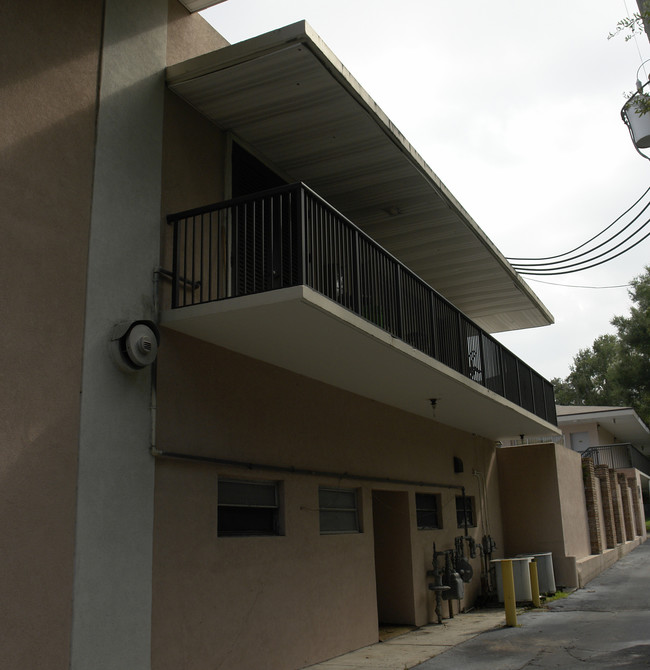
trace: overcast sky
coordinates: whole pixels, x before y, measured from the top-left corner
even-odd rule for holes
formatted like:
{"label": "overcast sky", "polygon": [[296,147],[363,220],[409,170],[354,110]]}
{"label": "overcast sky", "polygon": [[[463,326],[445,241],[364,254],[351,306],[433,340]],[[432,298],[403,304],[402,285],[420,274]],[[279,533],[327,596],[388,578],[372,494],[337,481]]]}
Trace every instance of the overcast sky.
{"label": "overcast sky", "polygon": [[[650,163],[637,154],[619,115],[625,92],[633,91],[638,67],[650,56],[650,45],[645,37],[626,42],[621,37],[607,41],[618,20],[637,9],[635,0],[452,0],[230,0],[202,13],[231,44],[305,18],[416,149],[506,257],[544,257],[571,250],[600,231],[636,201],[650,185]],[[615,331],[609,323],[613,315],[626,314],[631,304],[626,289],[590,289],[553,286],[538,281],[587,286],[625,285],[650,263],[650,237],[632,251],[598,268],[563,276],[525,278],[556,318],[553,326],[497,335],[498,339],[548,379],[567,376],[574,355],[601,334]]]}

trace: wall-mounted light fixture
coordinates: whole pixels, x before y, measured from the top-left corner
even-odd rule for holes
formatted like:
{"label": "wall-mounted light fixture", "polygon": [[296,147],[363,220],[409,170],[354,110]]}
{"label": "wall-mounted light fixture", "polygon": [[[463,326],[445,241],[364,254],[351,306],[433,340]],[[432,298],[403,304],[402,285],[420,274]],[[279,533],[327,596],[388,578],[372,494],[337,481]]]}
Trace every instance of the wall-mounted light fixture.
{"label": "wall-mounted light fixture", "polygon": [[385,212],[390,216],[397,216],[402,213],[400,209],[396,206],[393,206],[395,205],[384,208],[383,211]]}

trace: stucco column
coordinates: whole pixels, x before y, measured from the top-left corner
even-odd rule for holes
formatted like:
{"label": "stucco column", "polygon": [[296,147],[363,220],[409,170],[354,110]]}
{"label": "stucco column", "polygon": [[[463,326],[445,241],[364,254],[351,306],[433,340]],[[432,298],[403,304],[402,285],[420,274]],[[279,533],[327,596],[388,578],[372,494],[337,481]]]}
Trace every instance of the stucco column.
{"label": "stucco column", "polygon": [[71,670],[142,670],[150,667],[154,464],[149,452],[151,382],[149,369],[131,374],[120,371],[110,358],[108,344],[114,323],[154,317],[152,276],[159,259],[163,103],[166,44],[167,0],[105,0],[102,64],[99,90],[88,264],[81,403],[71,658]]}

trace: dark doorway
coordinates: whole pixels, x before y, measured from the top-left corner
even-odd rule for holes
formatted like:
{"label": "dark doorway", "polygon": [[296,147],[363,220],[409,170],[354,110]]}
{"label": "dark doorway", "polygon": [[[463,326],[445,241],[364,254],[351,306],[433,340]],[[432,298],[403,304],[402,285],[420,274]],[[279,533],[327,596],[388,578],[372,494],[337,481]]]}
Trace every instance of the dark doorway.
{"label": "dark doorway", "polygon": [[[294,236],[296,231],[291,226],[291,204],[288,195],[273,195],[239,204],[233,208],[233,262],[234,295],[247,295],[291,285],[293,278],[292,271],[297,265],[294,256],[296,252]],[[232,197],[236,198],[260,193],[284,186],[286,182],[271,169],[234,141],[232,147]]]}
{"label": "dark doorway", "polygon": [[408,492],[377,490],[372,492],[374,544],[378,615],[380,624],[415,624],[415,617],[411,536],[411,529]]}

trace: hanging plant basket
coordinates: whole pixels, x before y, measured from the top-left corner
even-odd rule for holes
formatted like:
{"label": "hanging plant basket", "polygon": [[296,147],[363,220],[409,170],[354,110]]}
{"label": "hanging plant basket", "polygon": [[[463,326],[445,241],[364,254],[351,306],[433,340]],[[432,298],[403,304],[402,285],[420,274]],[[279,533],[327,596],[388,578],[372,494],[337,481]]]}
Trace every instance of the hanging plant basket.
{"label": "hanging plant basket", "polygon": [[624,121],[628,127],[634,144],[639,149],[650,148],[650,110],[650,95],[646,93],[636,93],[625,104],[621,112]]}

